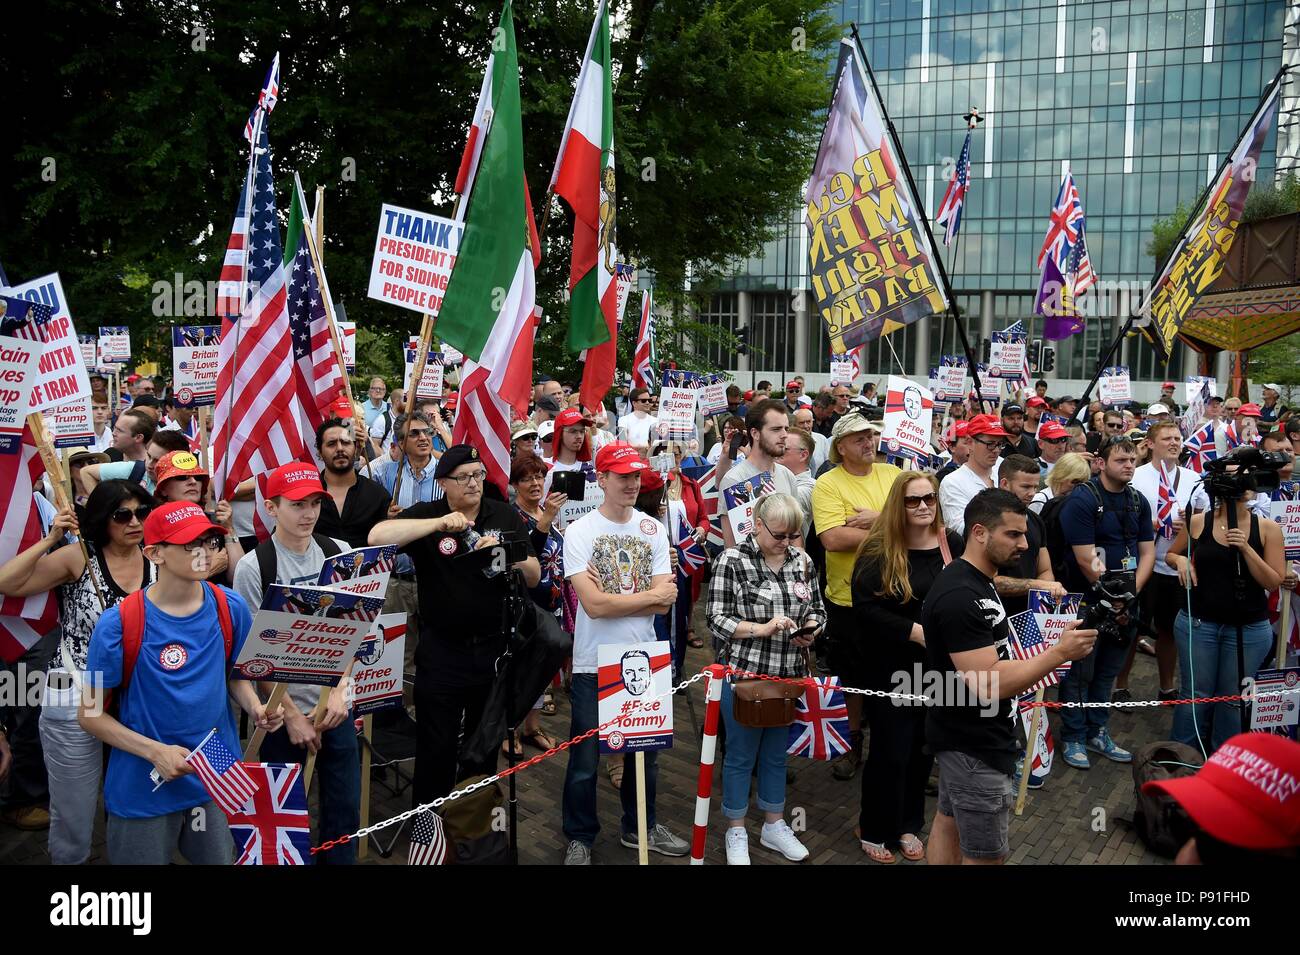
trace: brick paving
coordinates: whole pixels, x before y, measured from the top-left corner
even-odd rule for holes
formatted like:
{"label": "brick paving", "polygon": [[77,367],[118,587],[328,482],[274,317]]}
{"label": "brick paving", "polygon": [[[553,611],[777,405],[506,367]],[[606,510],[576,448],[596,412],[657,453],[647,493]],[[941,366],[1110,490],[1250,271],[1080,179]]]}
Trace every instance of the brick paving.
{"label": "brick paving", "polygon": [[[1044,787],[1029,793],[1023,816],[1010,818],[1010,864],[1165,864],[1169,861],[1148,852],[1132,828],[1133,790],[1130,767],[1094,756],[1091,771],[1073,770],[1058,759]],[[860,777],[846,783],[833,779],[827,763],[791,758],[792,781],[787,788],[787,815],[801,813],[807,827],[799,836],[811,852],[807,864],[873,865],[863,854],[853,834],[860,799]],[[520,864],[557,864],[565,844],[560,828],[561,791],[567,757],[560,754],[518,775]],[[675,700],[676,746],[659,754],[657,818],[689,841],[694,813],[699,747],[685,698]],[[620,799],[602,771],[598,805],[602,830],[593,852],[595,864],[635,864],[637,852],[619,845]],[[1113,711],[1109,728],[1117,742],[1129,749],[1167,736],[1171,715],[1168,707]],[[0,823],[0,864],[48,864],[45,832],[21,832]],[[722,847],[723,822],[718,807],[720,791],[717,766],[706,863],[726,864]],[[1155,660],[1139,654],[1130,683],[1135,699],[1155,699]],[[378,821],[410,808],[410,791],[396,798],[378,783],[373,789],[372,821]],[[789,864],[783,858],[759,846],[757,837],[762,817],[756,809],[750,814],[751,857],[753,864]],[[558,692],[556,716],[543,717],[543,728],[558,740],[568,735],[568,697]],[[403,834],[390,858],[381,858],[372,845],[367,864],[404,864],[407,838]],[[106,864],[101,816],[90,864]],[[687,669],[692,673],[709,663],[708,650],[690,650]],[[695,713],[702,724],[704,711],[703,680],[691,688]],[[652,854],[652,865],[686,865],[689,859],[672,860]],[[935,798],[927,798],[927,818],[934,818]],[[392,838],[390,829],[380,833],[385,843]],[[1051,717],[1054,738],[1059,719]]]}

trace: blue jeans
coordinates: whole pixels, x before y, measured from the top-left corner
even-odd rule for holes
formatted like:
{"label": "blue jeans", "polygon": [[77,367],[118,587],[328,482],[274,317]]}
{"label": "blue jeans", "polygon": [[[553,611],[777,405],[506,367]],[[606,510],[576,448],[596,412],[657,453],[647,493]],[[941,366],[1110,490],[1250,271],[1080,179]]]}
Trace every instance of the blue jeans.
{"label": "blue jeans", "polygon": [[733,713],[733,689],[730,680],[724,680],[722,686],[721,709],[726,729],[726,744],[722,775],[722,812],[725,818],[732,820],[745,818],[748,810],[751,776],[756,762],[758,766],[758,808],[765,812],[782,813],[784,809],[786,780],[786,753],[789,742],[789,727],[758,728],[741,725],[735,721]]}
{"label": "blue jeans", "polygon": [[[599,759],[597,740],[594,736],[570,748],[562,799],[562,827],[567,840],[581,842],[590,847],[594,844],[600,829],[596,811]],[[599,726],[595,673],[575,673],[572,678],[570,739]],[[624,835],[637,833],[636,760],[630,752],[626,757],[621,789],[623,814],[621,824]],[[656,827],[655,800],[657,775],[656,752],[645,752],[646,779],[647,831]]]}
{"label": "blue jeans", "polygon": [[[1220,624],[1190,616],[1181,610],[1175,619],[1174,634],[1180,669],[1180,699],[1239,694],[1238,674],[1236,624]],[[1207,752],[1214,752],[1230,737],[1241,732],[1241,713],[1236,703],[1224,702],[1204,705],[1180,705],[1174,708],[1172,739],[1198,749],[1197,732]],[[1273,646],[1273,632],[1267,620],[1242,625],[1245,670],[1243,676],[1253,677],[1263,664]]]}
{"label": "blue jeans", "polygon": [[[338,726],[323,733],[315,765],[315,776],[319,782],[320,810],[317,828],[318,845],[360,829],[360,788],[359,751],[354,723],[350,717]],[[262,746],[259,759],[266,762],[306,762],[308,750],[290,743],[287,730],[283,729],[267,736]],[[315,856],[316,864],[351,865],[356,863],[357,842],[352,841]]]}
{"label": "blue jeans", "polygon": [[[1059,702],[1109,702],[1115,678],[1124,665],[1130,644],[1135,635],[1136,625],[1132,624],[1129,631],[1128,641],[1121,645],[1110,641],[1099,639],[1089,657],[1075,661],[1067,674],[1060,683]],[[1060,711],[1062,724],[1061,741],[1082,743],[1099,735],[1107,726],[1110,713],[1109,707],[1091,707],[1087,708],[1064,708]]]}

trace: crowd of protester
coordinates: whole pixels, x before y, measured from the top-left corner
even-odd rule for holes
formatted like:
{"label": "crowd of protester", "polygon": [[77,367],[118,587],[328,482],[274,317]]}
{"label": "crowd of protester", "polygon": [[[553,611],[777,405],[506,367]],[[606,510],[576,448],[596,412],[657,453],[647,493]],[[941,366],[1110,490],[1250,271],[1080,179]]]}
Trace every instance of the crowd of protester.
{"label": "crowd of protester", "polygon": [[[1053,693],[1060,701],[1093,704],[1059,711],[1060,760],[1082,772],[1097,758],[1127,763],[1139,741],[1111,736],[1109,703],[1125,700],[1136,652],[1155,657],[1161,702],[1232,694],[1272,656],[1277,601],[1296,587],[1270,507],[1292,497],[1300,421],[1267,385],[1262,405],[1212,395],[1199,422],[1181,421],[1171,382],[1156,403],[1109,408],[1051,396],[1042,380],[1023,403],[936,405],[931,460],[885,459],[877,388],[838,385],[805,395],[803,379],[727,388],[727,411],[703,420],[696,441],[661,438],[655,393],[623,387],[606,408],[584,409],[575,386],[544,377],[536,381],[530,417],[513,423],[508,487],[491,483],[481,449],[452,440],[455,399],[413,402],[375,377],[352,419],[327,419],[314,434],[317,464],[290,464],[270,474],[260,503],[251,480],[213,502],[192,409],[177,406],[163,382],[134,375],[119,403],[95,380],[95,444],[69,459],[73,506],[57,511],[40,492],[33,498],[48,536],[0,568],[0,594],[16,598],[56,590],[61,620],[19,663],[46,674],[41,706],[13,707],[0,734],[3,821],[23,829],[48,829],[51,861],[72,865],[88,861],[100,798],[106,812],[111,863],[230,862],[230,840],[221,815],[183,758],[211,727],[238,753],[237,710],[266,734],[261,759],[304,763],[314,753],[320,789],[313,825],[318,843],[359,827],[358,745],[347,675],[319,706],[315,688],[295,687],[270,711],[270,685],[227,678],[267,585],[315,582],[326,557],[365,544],[400,548],[383,609],[408,614],[405,714],[416,726],[414,797],[425,803],[467,779],[598,725],[597,648],[665,639],[679,680],[691,647],[739,672],[794,678],[831,673],[853,689],[917,692],[899,677],[938,672],[971,689],[971,698],[912,708],[884,698],[848,694],[849,748],[827,770],[827,786],[861,776],[857,840],[872,862],[997,863],[1008,857],[1008,808],[1025,759],[1012,711],[1016,698],[1052,671],[1072,663]],[[751,791],[764,818],[759,844],[794,862],[809,855],[785,817],[787,727],[751,725],[737,717],[742,680],[723,684],[721,798],[727,863],[748,865]],[[516,565],[529,599],[522,629],[564,659],[518,725],[513,754],[491,701],[505,639],[501,614],[508,582],[454,556],[518,538],[527,557]],[[635,761],[601,756],[592,737],[568,749],[561,812],[565,864],[590,864],[600,827],[596,806],[603,773],[621,796],[621,844],[637,847]],[[1028,608],[1028,592],[1083,593],[1117,578],[1135,595],[1107,638],[1073,625],[1052,649],[1031,659],[1010,659],[1007,618]],[[1204,807],[1253,797],[1203,793],[1223,780],[1207,771],[1200,783],[1167,787],[1192,821],[1183,858],[1220,849],[1295,854],[1294,824],[1243,841],[1229,811]],[[1210,755],[1234,747],[1296,772],[1298,745],[1254,741],[1234,704],[1168,706],[1168,737]],[[1285,455],[1278,489],[1210,501],[1196,460],[1254,445]],[[752,534],[738,536],[709,496],[763,474],[773,490],[756,503]],[[652,752],[644,762],[650,851],[685,856],[689,845],[655,814],[657,765]],[[143,638],[130,649],[121,606],[143,594]],[[1188,451],[1184,429],[1212,423],[1212,447]],[[546,725],[561,692],[570,700],[567,734]],[[702,567],[680,565],[686,537],[708,548]],[[320,862],[354,863],[355,843],[319,854]],[[276,529],[260,542],[253,527],[259,505]],[[1297,816],[1295,795],[1263,813]],[[201,834],[186,822],[197,811],[211,822]],[[938,796],[936,816],[926,819],[926,795]],[[150,788],[149,769],[170,785]]]}

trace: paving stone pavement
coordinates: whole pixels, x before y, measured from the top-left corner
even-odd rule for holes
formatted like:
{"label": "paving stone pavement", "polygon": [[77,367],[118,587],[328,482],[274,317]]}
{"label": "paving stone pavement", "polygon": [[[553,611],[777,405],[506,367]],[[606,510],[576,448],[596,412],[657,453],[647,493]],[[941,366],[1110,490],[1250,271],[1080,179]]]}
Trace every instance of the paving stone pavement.
{"label": "paving stone pavement", "polygon": [[[1066,766],[1058,759],[1044,788],[1029,793],[1023,816],[1010,817],[1010,864],[1168,864],[1145,848],[1131,825],[1133,789],[1130,767],[1093,756],[1093,767],[1085,773]],[[832,779],[829,764],[791,757],[793,780],[787,788],[787,816],[800,815],[806,828],[798,834],[811,853],[805,864],[875,865],[862,852],[853,834],[860,800],[860,776],[846,783]],[[561,753],[517,775],[520,864],[559,864],[565,843],[560,828],[561,793],[567,757]],[[679,696],[674,705],[675,746],[659,755],[657,819],[689,841],[699,767],[699,744],[687,701]],[[595,864],[635,864],[637,852],[619,845],[619,796],[602,771],[597,805],[602,829],[594,849]],[[1112,711],[1111,734],[1126,749],[1167,737],[1172,713],[1166,706]],[[0,823],[0,864],[49,864],[45,832],[22,832]],[[706,864],[725,864],[721,838],[725,826],[718,807],[720,792],[720,761],[715,776]],[[395,797],[377,782],[373,790],[372,822],[388,818],[410,808],[410,791]],[[1138,654],[1131,683],[1134,700],[1155,699],[1155,660]],[[569,712],[567,696],[561,691],[556,693],[557,715],[542,718],[543,728],[558,741],[568,736]],[[762,813],[750,811],[751,859],[754,864],[791,864],[757,843]],[[389,858],[382,858],[373,846],[366,864],[405,864],[407,837],[402,834]],[[107,864],[101,813],[90,864]],[[693,673],[710,663],[709,650],[690,650],[687,671]],[[695,718],[703,725],[703,680],[690,689]],[[651,855],[651,865],[685,865],[690,860]],[[933,819],[936,799],[927,797],[927,819]],[[387,844],[394,829],[379,834]],[[1059,718],[1051,715],[1054,738]]]}

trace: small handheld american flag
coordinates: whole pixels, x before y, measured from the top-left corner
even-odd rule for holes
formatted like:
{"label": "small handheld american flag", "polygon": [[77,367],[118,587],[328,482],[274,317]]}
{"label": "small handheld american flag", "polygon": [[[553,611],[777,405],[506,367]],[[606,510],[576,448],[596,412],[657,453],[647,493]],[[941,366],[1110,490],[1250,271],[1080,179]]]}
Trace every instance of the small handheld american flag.
{"label": "small handheld american flag", "polygon": [[218,736],[215,727],[186,759],[208,792],[227,815],[239,812],[257,791],[258,786],[243,764],[224,744]]}
{"label": "small handheld american flag", "polygon": [[[1012,658],[1016,660],[1029,660],[1051,648],[1054,643],[1049,643],[1038,619],[1040,615],[1028,611],[1009,617],[1010,631],[1008,646]],[[1033,694],[1039,689],[1045,688],[1058,684],[1069,668],[1069,663],[1052,671],[1024,692]]]}
{"label": "small handheld american flag", "polygon": [[442,865],[449,863],[449,845],[445,832],[442,818],[432,810],[425,810],[416,816],[413,824],[408,856],[408,865]]}

